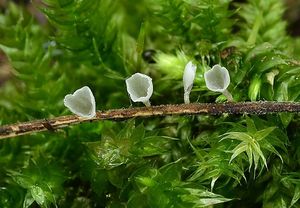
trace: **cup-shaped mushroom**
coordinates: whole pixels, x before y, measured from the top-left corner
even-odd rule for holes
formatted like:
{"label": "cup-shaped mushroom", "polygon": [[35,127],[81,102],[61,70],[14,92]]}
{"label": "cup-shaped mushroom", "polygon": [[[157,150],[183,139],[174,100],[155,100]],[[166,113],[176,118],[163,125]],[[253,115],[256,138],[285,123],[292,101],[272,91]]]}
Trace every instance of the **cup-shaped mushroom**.
{"label": "cup-shaped mushroom", "polygon": [[190,103],[189,95],[190,95],[191,90],[193,86],[194,81],[197,67],[191,61],[186,64],[183,76],[184,95],[184,102],[186,103]]}
{"label": "cup-shaped mushroom", "polygon": [[205,72],[204,76],[207,88],[212,91],[224,93],[223,92],[226,90],[230,83],[230,78],[228,70],[224,67],[222,67],[219,65],[214,65],[213,68],[206,72]]}
{"label": "cup-shaped mushroom", "polygon": [[228,92],[227,87],[229,86],[230,82],[230,78],[228,70],[224,67],[222,67],[219,65],[214,65],[210,70],[204,73],[204,76],[207,88],[212,91],[216,92],[220,92],[224,94],[227,98],[228,101],[233,101],[232,95]]}
{"label": "cup-shaped mushroom", "polygon": [[141,102],[145,104],[146,106],[150,106],[150,96],[151,98],[153,92],[153,88],[152,79],[148,76],[144,74],[140,73],[136,73],[129,77],[130,78],[126,79],[126,83],[127,91],[130,97],[133,102]]}
{"label": "cup-shaped mushroom", "polygon": [[95,116],[96,114],[96,105],[94,96],[91,90],[88,86],[85,86],[77,90],[72,94],[69,94],[65,96],[64,100],[64,104],[70,111],[79,116],[87,118],[91,118]]}

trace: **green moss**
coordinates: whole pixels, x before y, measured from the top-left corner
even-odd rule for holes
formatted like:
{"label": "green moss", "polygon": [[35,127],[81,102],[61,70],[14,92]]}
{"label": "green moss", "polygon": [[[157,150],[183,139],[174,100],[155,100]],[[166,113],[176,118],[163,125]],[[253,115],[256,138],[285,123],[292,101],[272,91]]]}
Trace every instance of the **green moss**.
{"label": "green moss", "polygon": [[[186,63],[191,60],[198,66],[194,87],[191,96],[191,102],[221,102],[224,98],[216,93],[208,92],[202,74],[215,64],[220,64],[228,69],[231,77],[230,91],[236,101],[270,100],[275,101],[300,101],[299,63],[300,39],[291,37],[286,33],[286,23],[283,19],[284,8],[283,1],[273,0],[266,1],[252,0],[242,3],[229,0],[146,0],[140,1],[88,0],[43,0],[43,4],[37,7],[49,21],[42,23],[23,6],[9,3],[0,15],[0,49],[8,59],[12,76],[0,88],[0,125],[71,114],[62,104],[65,95],[85,85],[90,86],[95,95],[98,109],[126,108],[136,104],[130,103],[125,86],[125,78],[136,72],[146,73],[154,79],[154,94],[150,100],[153,105],[183,103],[182,74]],[[0,141],[0,207],[198,207],[299,207],[300,180],[299,171],[299,116],[285,113],[261,116],[175,116],[140,119],[119,122],[107,121],[72,126],[56,132],[38,133]],[[153,59],[157,63],[148,63],[142,59],[143,51],[154,50]]]}

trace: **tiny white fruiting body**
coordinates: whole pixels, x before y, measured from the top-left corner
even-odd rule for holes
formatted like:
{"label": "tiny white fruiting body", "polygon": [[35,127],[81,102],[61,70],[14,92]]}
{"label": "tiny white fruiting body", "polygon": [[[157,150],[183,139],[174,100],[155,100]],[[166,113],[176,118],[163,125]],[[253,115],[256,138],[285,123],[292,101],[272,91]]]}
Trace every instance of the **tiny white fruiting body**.
{"label": "tiny white fruiting body", "polygon": [[184,95],[184,102],[187,103],[185,104],[190,103],[189,97],[191,90],[193,86],[194,81],[196,73],[197,66],[192,63],[192,61],[191,61],[186,64],[183,76]]}
{"label": "tiny white fruiting body", "polygon": [[228,71],[225,67],[221,67],[219,64],[215,65],[208,71],[204,73],[204,76],[207,88],[212,91],[216,92],[220,92],[224,94],[227,98],[228,101],[233,101],[232,95],[229,93],[227,89],[230,83],[230,76]]}
{"label": "tiny white fruiting body", "polygon": [[230,78],[228,70],[224,67],[222,67],[219,65],[214,65],[213,68],[208,71],[204,73],[204,76],[207,88],[212,91],[224,93],[223,92],[226,90],[230,83]]}
{"label": "tiny white fruiting body", "polygon": [[148,76],[144,74],[140,73],[136,73],[129,77],[130,78],[126,79],[126,83],[127,91],[130,97],[133,102],[141,102],[145,104],[146,106],[150,106],[150,97],[152,96],[153,92],[153,86],[152,79]]}
{"label": "tiny white fruiting body", "polygon": [[69,94],[65,96],[64,100],[64,104],[70,111],[79,116],[87,118],[91,118],[95,116],[96,114],[96,105],[94,96],[91,90],[88,86],[85,86],[77,90],[72,94]]}

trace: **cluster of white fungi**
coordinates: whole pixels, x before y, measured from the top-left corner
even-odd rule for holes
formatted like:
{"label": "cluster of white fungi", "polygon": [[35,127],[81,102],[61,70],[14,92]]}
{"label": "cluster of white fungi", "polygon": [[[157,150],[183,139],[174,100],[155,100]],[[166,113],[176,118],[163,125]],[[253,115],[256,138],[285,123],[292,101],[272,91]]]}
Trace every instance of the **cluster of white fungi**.
{"label": "cluster of white fungi", "polygon": [[[75,91],[73,94],[66,95],[64,99],[64,104],[70,111],[79,116],[87,118],[93,118],[96,114],[96,106],[95,99],[92,92],[90,88],[85,86]],[[143,102],[148,108],[150,105],[150,98],[153,93],[153,85],[151,77],[141,73],[135,73],[130,77],[126,79],[126,83],[127,91],[130,97],[133,102]],[[233,101],[232,95],[228,92],[227,88],[230,83],[230,78],[228,70],[226,68],[219,65],[214,65],[211,69],[204,73],[204,78],[208,89],[215,92],[219,92],[224,94],[229,102]],[[191,61],[186,64],[183,75],[184,101],[187,104],[191,102],[189,97],[193,86],[197,67]]]}

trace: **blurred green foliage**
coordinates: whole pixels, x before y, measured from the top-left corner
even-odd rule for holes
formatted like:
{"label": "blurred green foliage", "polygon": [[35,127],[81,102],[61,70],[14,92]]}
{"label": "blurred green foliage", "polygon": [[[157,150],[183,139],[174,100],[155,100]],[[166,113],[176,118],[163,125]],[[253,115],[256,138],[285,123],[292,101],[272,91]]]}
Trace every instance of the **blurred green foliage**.
{"label": "blurred green foliage", "polygon": [[[231,0],[160,0],[123,1],[103,0],[43,0],[41,4],[34,4],[49,20],[44,24],[23,6],[10,2],[0,15],[0,49],[7,60],[0,67],[4,71],[3,65],[9,65],[11,76],[0,88],[0,125],[70,114],[62,102],[65,95],[85,85],[90,86],[95,96],[98,109],[109,109],[141,105],[131,103],[126,92],[124,79],[134,73],[141,72],[150,75],[154,82],[154,93],[151,104],[183,103],[182,73],[186,63],[191,60],[198,66],[194,87],[191,96],[191,102],[222,102],[225,97],[207,90],[202,74],[216,63],[228,68],[231,78],[230,90],[236,101],[270,100],[275,101],[299,101],[300,88],[299,38],[291,38],[286,31],[287,23],[283,20],[284,6],[281,0],[249,0],[241,4]],[[77,125],[55,132],[38,133],[0,141],[0,207],[112,207],[266,207],[299,207],[300,192],[299,173],[300,163],[299,116],[283,113],[263,116],[233,116],[225,114],[221,116],[171,116],[163,118],[136,119],[120,122],[107,121]],[[152,59],[157,63],[148,63],[143,60],[143,51],[154,50]]]}

